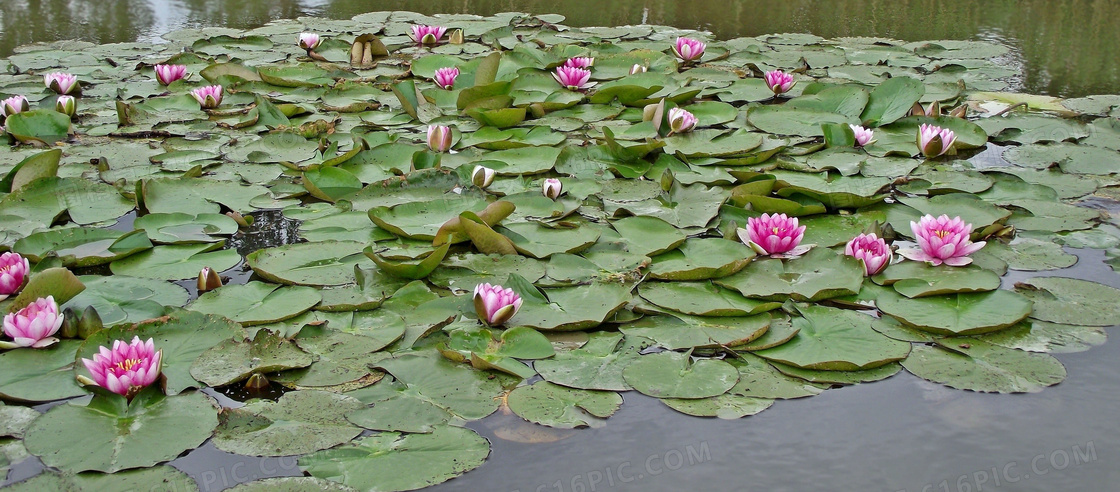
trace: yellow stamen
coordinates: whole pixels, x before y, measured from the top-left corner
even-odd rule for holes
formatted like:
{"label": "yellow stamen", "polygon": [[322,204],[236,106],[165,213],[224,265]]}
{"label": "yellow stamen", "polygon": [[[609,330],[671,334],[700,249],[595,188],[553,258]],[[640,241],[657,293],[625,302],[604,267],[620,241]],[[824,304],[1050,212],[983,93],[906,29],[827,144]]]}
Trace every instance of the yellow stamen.
{"label": "yellow stamen", "polygon": [[116,368],[121,371],[130,371],[132,367],[141,363],[141,360],[137,359],[127,359],[117,363]]}
{"label": "yellow stamen", "polygon": [[942,230],[933,231],[938,237],[943,239],[951,233],[948,231]]}
{"label": "yellow stamen", "polygon": [[773,227],[771,231],[775,234],[779,234],[784,230],[779,227]]}

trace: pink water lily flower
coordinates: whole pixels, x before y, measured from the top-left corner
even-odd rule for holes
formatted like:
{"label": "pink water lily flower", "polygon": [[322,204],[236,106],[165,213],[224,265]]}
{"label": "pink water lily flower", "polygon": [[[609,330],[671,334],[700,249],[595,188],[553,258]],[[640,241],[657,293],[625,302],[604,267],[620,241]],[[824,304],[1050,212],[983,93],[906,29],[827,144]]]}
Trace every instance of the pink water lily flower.
{"label": "pink water lily flower", "polygon": [[927,124],[920,124],[917,136],[917,142],[919,149],[924,156],[928,158],[932,158],[937,157],[946,153],[951,149],[956,140],[956,136],[954,132],[948,129],[944,129],[938,126]]}
{"label": "pink water lily flower", "polygon": [[78,80],[76,76],[72,74],[61,72],[52,72],[44,75],[44,80],[45,86],[59,94],[69,94],[79,88]]}
{"label": "pink water lily flower", "polygon": [[707,44],[697,40],[685,37],[678,37],[673,45],[672,50],[676,56],[685,62],[691,62],[699,59],[703,54]]}
{"label": "pink water lily flower", "polygon": [[542,191],[543,195],[555,201],[562,193],[563,186],[560,180],[556,178],[547,178],[542,184]]}
{"label": "pink water lily flower", "polygon": [[45,298],[40,298],[17,312],[8,314],[3,318],[3,332],[14,340],[11,342],[0,342],[0,346],[7,348],[24,347],[42,348],[57,342],[57,338],[52,337],[61,327],[63,318],[52,295]]}
{"label": "pink water lily flower", "polygon": [[427,142],[430,149],[436,152],[447,152],[450,148],[452,144],[452,131],[449,126],[435,125],[429,125],[427,132]]}
{"label": "pink water lily flower", "polygon": [[501,325],[513,317],[522,305],[522,298],[511,289],[486,283],[476,285],[473,296],[473,303],[479,319],[488,325],[493,326]]}
{"label": "pink water lily flower", "polygon": [[781,70],[774,70],[765,73],[764,77],[766,86],[776,95],[779,95],[788,92],[796,83],[791,74],[786,73]]}
{"label": "pink water lily flower", "polygon": [[591,72],[585,69],[576,67],[561,66],[556,68],[553,76],[560,85],[570,90],[579,90],[588,88],[596,84],[590,81]]}
{"label": "pink water lily flower", "polygon": [[157,82],[162,85],[168,85],[177,80],[179,80],[185,77],[187,68],[185,65],[163,64],[158,64],[154,66]]}
{"label": "pink water lily flower", "polygon": [[799,226],[798,219],[788,217],[784,214],[769,215],[764,213],[761,217],[753,217],[748,219],[746,229],[740,228],[737,231],[739,238],[759,254],[775,257],[794,257],[802,255],[810,249],[811,245],[799,245],[803,237],[806,226]]}
{"label": "pink water lily flower", "polygon": [[28,100],[23,95],[15,95],[0,101],[0,116],[4,117],[26,111],[30,108]]}
{"label": "pink water lily flower", "polygon": [[863,147],[875,142],[873,130],[864,127],[859,125],[849,124],[849,126],[853,132],[855,137],[856,146]]}
{"label": "pink water lily flower", "polygon": [[3,300],[9,296],[19,291],[30,269],[28,260],[17,253],[11,252],[6,252],[0,255],[0,300]]}
{"label": "pink water lily flower", "polygon": [[698,120],[691,112],[679,107],[674,107],[668,111],[668,119],[672,133],[686,133],[692,131],[696,125]]}
{"label": "pink water lily flower", "polygon": [[155,382],[159,378],[162,362],[162,350],[155,351],[153,339],[143,341],[137,336],[129,343],[119,340],[114,341],[111,349],[101,346],[98,353],[94,355],[92,360],[82,358],[83,363],[92,376],[92,382],[114,393],[129,397]]}
{"label": "pink water lily flower", "polygon": [[297,44],[302,49],[309,51],[313,50],[321,44],[322,40],[317,33],[304,32],[299,34]]}
{"label": "pink water lily flower", "polygon": [[907,248],[899,250],[900,255],[915,261],[923,261],[935,266],[943,264],[953,266],[964,266],[970,264],[972,259],[967,256],[981,249],[987,243],[983,241],[973,243],[969,238],[973,225],[964,223],[959,216],[951,219],[945,214],[935,218],[931,215],[924,215],[919,222],[911,222],[911,229],[919,248]]}
{"label": "pink water lily flower", "polygon": [[192,90],[191,94],[199,103],[202,109],[212,109],[216,108],[220,105],[223,95],[223,89],[221,85],[211,85]]}
{"label": "pink water lily flower", "polygon": [[437,44],[443,36],[447,29],[446,27],[437,26],[413,25],[409,36],[413,41],[419,44],[432,45]]}
{"label": "pink water lily flower", "polygon": [[456,67],[444,67],[436,70],[433,81],[439,86],[444,89],[451,90],[453,87],[456,79],[460,74],[460,70]]}
{"label": "pink water lily flower", "polygon": [[594,64],[594,57],[574,57],[567,59],[563,66],[571,67],[580,68],[586,69],[590,67]]}
{"label": "pink water lily flower", "polygon": [[861,260],[864,266],[866,275],[873,276],[880,272],[890,263],[892,256],[892,251],[883,239],[873,234],[861,234],[849,241],[846,245],[844,254]]}

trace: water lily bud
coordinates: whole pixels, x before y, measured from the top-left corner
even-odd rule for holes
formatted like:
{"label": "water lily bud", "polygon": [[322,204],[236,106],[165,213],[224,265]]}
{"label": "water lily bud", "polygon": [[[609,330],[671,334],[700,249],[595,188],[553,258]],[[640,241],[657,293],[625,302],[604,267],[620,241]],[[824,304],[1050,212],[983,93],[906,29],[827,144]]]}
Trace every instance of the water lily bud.
{"label": "water lily bud", "polygon": [[632,75],[639,73],[644,73],[649,69],[645,66],[640,64],[635,64],[630,68],[629,74]]}
{"label": "water lily bud", "polygon": [[685,62],[691,62],[699,59],[703,54],[707,44],[697,40],[685,37],[678,37],[672,48],[673,53],[680,59]]}
{"label": "water lily bud", "polygon": [[957,107],[950,111],[949,116],[964,119],[967,115],[967,105],[962,105]]}
{"label": "water lily bud", "polygon": [[844,254],[861,260],[864,266],[866,276],[872,276],[877,274],[883,270],[890,262],[892,256],[892,252],[890,248],[886,243],[884,239],[878,237],[874,234],[860,234],[848,242],[846,245]]}
{"label": "water lily bud", "polygon": [[941,112],[940,108],[940,104],[938,101],[934,101],[925,108],[917,101],[911,109],[910,116],[924,116],[935,117],[940,116]]}
{"label": "water lily bud", "polygon": [[270,382],[264,374],[260,373],[253,373],[246,382],[244,387],[249,390],[261,390],[270,387]]}
{"label": "water lily bud", "polygon": [[72,74],[61,72],[52,72],[44,75],[44,82],[45,86],[59,94],[69,94],[79,88],[77,77]]}
{"label": "water lily bud", "polygon": [[60,95],[56,101],[55,111],[73,117],[76,111],[76,101],[73,96],[65,95]]}
{"label": "water lily bud", "polygon": [[789,91],[796,83],[792,76],[780,70],[775,70],[765,73],[764,79],[767,86],[775,95],[779,95]]}
{"label": "water lily bud", "polygon": [[427,142],[430,149],[435,152],[446,152],[451,148],[452,142],[452,131],[448,126],[436,125],[429,125],[427,135]]}
{"label": "water lily bud", "polygon": [[590,81],[591,72],[585,69],[576,67],[561,66],[556,68],[555,72],[552,74],[555,80],[563,87],[570,90],[579,90],[588,88],[596,84]]}
{"label": "water lily bud", "polygon": [[496,174],[494,170],[484,166],[476,165],[473,170],[471,179],[474,185],[482,189],[487,188],[493,181]]}
{"label": "water lily bud", "polygon": [[789,217],[785,214],[779,214],[769,215],[765,213],[760,217],[753,217],[748,219],[746,229],[739,229],[738,234],[741,240],[761,255],[780,256],[797,256],[808,250],[808,246],[798,247],[803,237],[806,226],[800,226],[796,217]]}
{"label": "water lily bud", "polygon": [[447,27],[436,26],[414,25],[408,35],[415,42],[419,44],[429,45],[433,45],[437,44],[447,30]]}
{"label": "water lily bud", "polygon": [[927,214],[917,222],[911,221],[911,228],[913,236],[919,247],[899,249],[899,255],[915,261],[923,261],[935,266],[943,264],[951,266],[964,266],[969,264],[973,261],[968,255],[981,249],[987,243],[983,241],[973,243],[970,239],[972,224],[967,224],[958,216],[951,219],[944,214],[936,218],[932,215]]}
{"label": "water lily bud", "polygon": [[74,338],[78,336],[78,324],[80,320],[79,315],[71,308],[66,308],[63,312],[63,322],[57,334],[60,338]]}
{"label": "water lily bud", "polygon": [[462,29],[456,29],[448,34],[449,43],[454,44],[464,44],[464,34]]}
{"label": "water lily bud", "polygon": [[157,82],[162,85],[168,85],[177,80],[183,79],[186,75],[186,65],[158,64],[154,66]]}
{"label": "water lily bud", "polygon": [[849,124],[850,127],[854,133],[856,146],[860,147],[864,147],[874,142],[874,131],[859,125]]}
{"label": "water lily bud", "polygon": [[917,136],[917,144],[922,154],[928,158],[932,158],[937,157],[946,153],[951,149],[956,139],[955,133],[948,129],[943,129],[937,126],[928,124],[920,124]]}
{"label": "water lily bud", "polygon": [[477,284],[473,295],[473,303],[479,319],[490,326],[497,326],[501,325],[513,317],[522,305],[522,298],[511,289],[505,288],[499,285],[492,285],[488,283]]}
{"label": "water lily bud", "polygon": [[319,46],[322,41],[319,35],[316,33],[302,32],[298,38],[297,43],[299,47],[310,52]]}
{"label": "water lily bud", "polygon": [[4,334],[13,339],[12,342],[0,342],[0,347],[7,348],[17,348],[22,347],[43,348],[55,343],[59,340],[52,336],[60,329],[63,322],[63,317],[52,295],[45,298],[39,298],[22,309],[4,316],[2,328]]}
{"label": "water lily bud", "polygon": [[542,187],[542,191],[545,197],[555,200],[562,194],[562,184],[560,180],[556,178],[549,178],[544,180]]}
{"label": "water lily bud", "polygon": [[30,270],[29,261],[17,253],[11,252],[6,252],[0,255],[0,300],[6,299],[9,296],[19,291],[27,275]]}
{"label": "water lily bud", "polygon": [[0,116],[6,117],[18,113],[30,110],[28,99],[21,95],[16,95],[0,101]]}
{"label": "water lily bud", "polygon": [[460,75],[460,70],[456,67],[445,67],[436,70],[433,80],[441,88],[449,90],[453,88],[456,78]]}
{"label": "water lily bud", "polygon": [[223,89],[221,85],[211,85],[192,90],[191,95],[199,102],[201,109],[213,109],[218,107],[221,102],[223,94]]}
{"label": "water lily bud", "polygon": [[679,107],[676,107],[669,110],[668,116],[671,130],[674,133],[684,133],[689,132],[697,125],[697,118],[690,112]]}
{"label": "water lily bud", "polygon": [[146,341],[141,341],[137,335],[129,344],[119,339],[114,341],[111,349],[101,345],[98,353],[94,355],[92,360],[83,358],[82,362],[92,377],[94,383],[112,392],[131,398],[141,390],[159,379],[162,366],[162,350],[158,351],[154,350],[154,341],[151,337]]}
{"label": "water lily bud", "polygon": [[217,272],[208,267],[204,267],[201,271],[197,279],[197,289],[200,294],[223,286],[222,282],[220,277]]}
{"label": "water lily bud", "polygon": [[87,306],[83,312],[77,326],[77,335],[79,338],[86,339],[104,328],[103,323],[96,309],[92,306]]}

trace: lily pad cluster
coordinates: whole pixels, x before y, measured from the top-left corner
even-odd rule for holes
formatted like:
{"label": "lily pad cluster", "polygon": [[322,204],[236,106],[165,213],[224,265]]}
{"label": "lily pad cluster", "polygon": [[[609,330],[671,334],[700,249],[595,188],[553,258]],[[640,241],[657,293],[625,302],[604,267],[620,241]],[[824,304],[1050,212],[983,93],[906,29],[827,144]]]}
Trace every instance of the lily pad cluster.
{"label": "lily pad cluster", "polygon": [[[385,11],[345,21],[303,18],[245,31],[210,29],[173,32],[165,45],[56,43],[19,48],[0,77],[0,96],[25,95],[34,108],[8,117],[4,137],[14,146],[0,158],[0,245],[33,263],[26,291],[52,294],[69,313],[63,341],[49,348],[0,351],[3,466],[30,452],[52,469],[21,487],[126,487],[191,480],[163,464],[209,439],[222,451],[254,456],[296,456],[308,476],[290,486],[331,483],[362,490],[411,490],[448,480],[485,462],[490,443],[463,424],[505,409],[533,423],[556,428],[601,427],[622,404],[621,392],[638,391],[688,415],[734,419],[762,412],[778,399],[807,398],[833,387],[885,379],[902,370],[949,387],[985,392],[1034,392],[1063,381],[1066,369],[1049,352],[1077,352],[1105,342],[1104,328],[1120,321],[1116,289],[1080,279],[1041,276],[1001,289],[1007,270],[1057,270],[1078,261],[1062,247],[1103,249],[1120,258],[1120,229],[1099,206],[1115,207],[1120,151],[1115,98],[1050,99],[1002,92],[1015,72],[991,62],[1004,48],[975,40],[914,42],[789,34],[722,40],[667,27],[567,28],[557,15],[440,16]],[[870,231],[898,246],[913,240],[910,224],[926,214],[956,216],[973,226],[972,240],[987,242],[967,266],[931,265],[899,258],[870,278],[860,260],[843,254],[847,241]],[[128,401],[102,394],[57,405],[41,415],[21,405],[88,395],[75,379],[98,347],[139,336],[162,350],[163,380]],[[759,257],[735,232],[763,213],[797,217],[813,250],[799,257]],[[480,283],[500,284],[521,296],[521,308],[498,329],[479,323],[469,294]],[[80,90],[75,117],[60,117],[40,74],[59,69],[78,75]],[[279,388],[283,396],[220,409],[201,388]],[[923,123],[952,130],[957,138],[945,156],[922,160],[915,136]],[[590,58],[591,83],[576,91],[563,86],[550,74],[572,57]],[[204,267],[225,273],[227,284],[196,296],[190,282]],[[682,60],[672,47],[680,35],[707,41],[701,55]],[[793,76],[792,90],[776,97],[762,76],[776,69]],[[692,130],[671,134],[666,117],[676,107],[696,116]],[[153,72],[155,65],[186,65],[189,75],[162,86]],[[221,84],[218,107],[203,109],[190,90]],[[429,124],[451,128],[450,149],[426,144]],[[434,42],[410,38],[416,25],[446,26]],[[36,282],[36,276],[70,269],[66,286]],[[22,294],[0,302],[11,313],[33,300]],[[471,181],[477,165],[494,171],[484,184]],[[849,124],[874,133],[858,142]]]}

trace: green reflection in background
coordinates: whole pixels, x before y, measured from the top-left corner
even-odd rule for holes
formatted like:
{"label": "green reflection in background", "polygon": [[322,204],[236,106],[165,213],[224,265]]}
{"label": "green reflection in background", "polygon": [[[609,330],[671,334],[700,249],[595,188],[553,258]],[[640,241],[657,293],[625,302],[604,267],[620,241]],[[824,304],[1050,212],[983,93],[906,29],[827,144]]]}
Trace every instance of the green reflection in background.
{"label": "green reflection in background", "polygon": [[720,39],[780,32],[810,32],[824,37],[877,36],[907,40],[980,39],[1001,42],[1014,50],[1005,62],[1022,71],[1021,91],[1069,97],[1101,93],[1120,93],[1120,73],[1113,50],[1120,45],[1120,30],[1114,20],[1120,17],[1120,2],[1103,0],[786,0],[779,2],[755,0],[580,0],[559,2],[546,0],[243,0],[0,0],[0,56],[9,55],[14,47],[31,42],[75,38],[101,43],[157,40],[162,33],[185,27],[222,26],[242,29],[257,27],[271,20],[306,15],[345,18],[373,10],[410,10],[425,13],[468,13],[487,15],[507,11],[563,14],[569,26],[650,24],[710,30]]}

